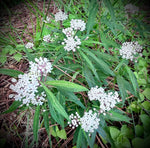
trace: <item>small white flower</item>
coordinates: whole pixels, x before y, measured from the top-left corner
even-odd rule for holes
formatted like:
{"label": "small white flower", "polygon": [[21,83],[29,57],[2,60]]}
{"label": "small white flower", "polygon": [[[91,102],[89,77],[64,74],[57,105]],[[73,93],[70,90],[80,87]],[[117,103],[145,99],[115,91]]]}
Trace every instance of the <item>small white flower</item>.
{"label": "small white flower", "polygon": [[75,115],[71,114],[69,117],[69,120],[70,118],[71,122],[68,122],[69,126],[73,128],[72,129],[76,128],[76,126],[77,128],[80,123],[80,117],[78,113],[76,111]]}
{"label": "small white flower", "polygon": [[58,21],[62,21],[67,19],[68,17],[68,15],[64,13],[60,10],[58,10],[60,11],[55,14],[55,21],[57,22]]}
{"label": "small white flower", "polygon": [[85,29],[85,25],[87,24],[83,23],[85,22],[79,19],[72,19],[71,22],[71,28],[75,29],[76,30],[84,31]]}
{"label": "small white flower", "polygon": [[14,83],[18,81],[14,78],[13,78],[10,80]]}
{"label": "small white flower", "polygon": [[74,33],[73,28],[69,27],[67,28],[62,30],[62,31],[66,36],[67,37],[73,37],[74,35]]}
{"label": "small white flower", "polygon": [[28,48],[32,49],[34,46],[34,44],[30,42],[29,42],[24,46],[27,48]]}
{"label": "small white flower", "polygon": [[52,41],[51,40],[51,36],[50,35],[46,35],[43,37],[43,41],[48,42]]}
{"label": "small white flower", "polygon": [[51,21],[50,22],[51,18],[48,16],[47,15],[46,20],[43,21],[46,23],[50,23]]}

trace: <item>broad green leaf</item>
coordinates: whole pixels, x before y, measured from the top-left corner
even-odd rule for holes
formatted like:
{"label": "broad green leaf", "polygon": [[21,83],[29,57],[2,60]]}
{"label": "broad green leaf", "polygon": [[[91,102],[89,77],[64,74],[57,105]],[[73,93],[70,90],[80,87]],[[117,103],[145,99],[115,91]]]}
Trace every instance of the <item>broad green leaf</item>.
{"label": "broad green leaf", "polygon": [[149,111],[150,111],[150,102],[149,101],[145,101],[141,104],[144,108],[145,109]]}
{"label": "broad green leaf", "polygon": [[19,62],[21,60],[22,56],[22,54],[18,53],[14,55],[13,58],[17,61]]}
{"label": "broad green leaf", "polygon": [[8,110],[7,110],[0,114],[6,114],[14,111],[23,103],[20,101],[14,101],[11,106],[10,106]]}
{"label": "broad green leaf", "polygon": [[5,69],[1,68],[0,70],[0,74],[8,75],[14,77],[18,77],[19,74],[25,74],[23,72],[11,69]]}
{"label": "broad green leaf", "polygon": [[98,10],[98,1],[96,0],[91,0],[90,3],[89,10],[89,14],[86,29],[87,27],[87,34],[89,34],[89,32],[93,29],[93,25],[95,24],[96,15]]}
{"label": "broad green leaf", "polygon": [[99,79],[99,77],[97,73],[96,74],[96,70],[91,61],[81,50],[78,50],[80,54],[87,63],[88,67],[91,68],[91,69],[93,73],[97,79],[98,81]]}
{"label": "broad green leaf", "polygon": [[146,88],[143,92],[142,95],[143,93],[146,97],[146,98],[150,100],[150,88]]}
{"label": "broad green leaf", "polygon": [[33,132],[34,140],[36,141],[36,145],[38,145],[38,136],[39,122],[40,111],[40,107],[39,104],[36,108],[34,116],[33,125]]}
{"label": "broad green leaf", "polygon": [[121,128],[121,135],[125,136],[126,137],[131,139],[135,137],[134,136],[133,129],[128,127],[126,126],[128,125],[123,125]]}
{"label": "broad green leaf", "polygon": [[115,144],[117,148],[131,148],[131,145],[129,139],[123,135],[121,135],[116,139]]}
{"label": "broad green leaf", "polygon": [[149,136],[143,139],[138,137],[137,137],[132,140],[132,144],[134,148],[149,148],[150,144],[150,134]]}
{"label": "broad green leaf", "polygon": [[56,80],[54,81],[46,81],[45,84],[57,87],[57,88],[65,90],[65,91],[74,92],[88,91],[88,89],[82,86],[68,81],[60,80]]}
{"label": "broad green leaf", "polygon": [[117,83],[119,87],[120,92],[123,102],[125,101],[126,97],[127,96],[124,82],[124,78],[122,76],[118,75],[117,76]]}
{"label": "broad green leaf", "polygon": [[61,129],[63,130],[60,130],[56,132],[58,137],[62,139],[67,139],[67,135],[65,129]]}
{"label": "broad green leaf", "polygon": [[101,59],[96,57],[93,53],[88,50],[84,50],[88,55],[92,57],[93,60],[99,64],[99,68],[106,74],[110,74],[110,75],[114,76],[114,73],[113,72],[105,62]]}
{"label": "broad green leaf", "polygon": [[42,85],[48,97],[47,98],[48,100],[51,104],[57,111],[59,113],[63,116],[68,120],[69,120],[68,114],[67,114],[65,110],[62,106],[58,101],[57,99],[51,91],[41,82]]}
{"label": "broad green leaf", "polygon": [[144,134],[144,130],[143,126],[139,125],[136,125],[135,128],[135,133],[137,137],[142,137]]}
{"label": "broad green leaf", "polygon": [[150,133],[150,117],[149,116],[145,114],[141,114],[140,117],[141,120],[143,124],[144,130],[149,133]]}
{"label": "broad green leaf", "polygon": [[120,134],[121,133],[120,130],[119,130],[115,127],[111,126],[110,128],[109,126],[110,134],[111,136],[114,141],[115,141]]}

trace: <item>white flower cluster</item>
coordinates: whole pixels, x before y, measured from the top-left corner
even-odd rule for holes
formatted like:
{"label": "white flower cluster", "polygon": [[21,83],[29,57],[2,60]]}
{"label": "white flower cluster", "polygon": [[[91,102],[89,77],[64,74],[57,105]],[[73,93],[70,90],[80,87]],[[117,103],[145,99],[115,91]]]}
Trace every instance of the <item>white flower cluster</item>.
{"label": "white flower cluster", "polygon": [[62,42],[62,45],[66,44],[67,45],[63,48],[67,51],[71,51],[71,50],[75,52],[77,47],[78,49],[80,44],[81,46],[81,42],[79,38],[77,37],[79,36],[75,36],[75,31],[73,30],[78,30],[82,31],[85,30],[85,25],[84,21],[77,19],[72,19],[71,22],[71,27],[66,28],[61,31],[66,35],[67,39],[64,39],[64,42]]}
{"label": "white flower cluster", "polygon": [[67,51],[71,51],[71,50],[75,52],[77,50],[75,49],[80,47],[79,46],[81,43],[80,39],[76,36],[74,37],[76,38],[70,37],[69,36],[66,40],[65,38],[63,43],[62,41],[63,46],[65,42],[66,44],[67,45],[63,48]]}
{"label": "white flower cluster", "polygon": [[73,129],[79,126],[77,125],[80,125],[80,117],[78,113],[76,111],[75,115],[71,114],[69,117],[71,121],[72,122],[68,122],[69,126],[73,128],[71,129]]}
{"label": "white flower cluster", "polygon": [[[122,45],[122,47],[120,51],[120,56],[121,54],[122,58],[126,59],[130,59],[131,61],[135,60],[136,63],[136,58],[137,54],[141,52],[142,50],[142,46],[137,43],[139,42],[124,42]],[[142,56],[142,54],[138,54],[141,56]]]}
{"label": "white flower cluster", "polygon": [[[42,91],[41,95],[36,96],[37,90],[39,86],[39,83],[36,75],[33,75],[29,73],[28,74],[20,75],[22,74],[18,75],[19,80],[18,81],[15,85],[10,85],[10,87],[13,91],[17,93],[18,94],[12,94],[9,96],[10,98],[14,97],[16,101],[22,101],[22,103],[27,105],[27,107],[30,103],[34,105],[42,105],[44,100],[46,99],[44,97],[47,95],[43,92]],[[14,79],[12,79],[12,82],[14,82]]]}
{"label": "white flower cluster", "polygon": [[48,72],[49,73],[50,73],[52,69],[52,65],[47,58],[44,58],[40,57],[39,59],[35,58],[35,62],[30,61],[29,63],[30,65],[30,73],[35,74],[33,75],[43,76],[41,75],[46,76]]}
{"label": "white flower cluster", "polygon": [[87,24],[83,23],[85,22],[79,19],[72,19],[71,22],[71,28],[74,28],[74,30],[78,30],[83,31],[85,30],[85,25]]}
{"label": "white flower cluster", "polygon": [[71,114],[69,117],[71,121],[72,122],[68,122],[68,123],[71,128],[71,125],[73,129],[79,126],[80,124],[82,128],[85,132],[91,133],[94,132],[95,129],[97,129],[99,124],[100,120],[98,117],[98,114],[97,113],[92,111],[93,110],[89,110],[89,112],[85,112],[83,116],[84,117],[80,117],[78,113],[76,111],[75,115]]}
{"label": "white flower cluster", "polygon": [[81,118],[80,119],[82,130],[83,128],[85,132],[91,133],[95,132],[93,131],[98,128],[100,120],[98,117],[98,115],[95,111],[95,113],[91,110],[88,111],[90,112],[85,112],[83,117]]}
{"label": "white flower cluster", "polygon": [[34,105],[42,105],[44,100],[45,100],[46,94],[43,92],[39,94],[37,94],[38,92],[38,88],[40,85],[39,80],[38,82],[38,77],[41,76],[46,76],[48,72],[51,72],[52,68],[52,66],[50,62],[46,58],[42,59],[41,56],[39,59],[35,58],[36,63],[32,62],[29,62],[31,70],[30,68],[29,72],[22,75],[18,75],[18,82],[16,79],[12,78],[12,82],[17,84],[13,85],[15,84],[10,85],[10,88],[17,94],[10,94],[10,98],[14,97],[16,101],[21,101],[28,106],[30,103]]}
{"label": "white flower cluster", "polygon": [[45,18],[47,19],[42,22],[48,23],[52,22],[50,20],[52,19],[48,16]]}
{"label": "white flower cluster", "polygon": [[30,42],[29,42],[24,46],[27,48],[28,48],[32,49],[34,46],[34,44]]}
{"label": "white flower cluster", "polygon": [[64,13],[60,10],[58,10],[60,11],[55,14],[55,21],[57,22],[58,21],[62,21],[67,19],[68,17],[68,15]]}
{"label": "white flower cluster", "polygon": [[105,93],[105,91],[101,86],[99,89],[97,85],[96,87],[92,87],[90,91],[88,92],[88,96],[91,101],[96,100],[98,100],[100,102],[100,106],[101,112],[102,113],[105,115],[105,112],[111,110],[114,106],[115,108],[116,103],[119,102],[119,96],[117,92],[111,93],[113,92]]}
{"label": "white flower cluster", "polygon": [[46,35],[43,37],[43,41],[48,42],[52,41],[51,40],[51,36],[50,35]]}
{"label": "white flower cluster", "polygon": [[132,4],[127,4],[125,7],[125,9],[126,13],[130,13],[133,14],[137,13],[139,10],[140,9],[136,6]]}

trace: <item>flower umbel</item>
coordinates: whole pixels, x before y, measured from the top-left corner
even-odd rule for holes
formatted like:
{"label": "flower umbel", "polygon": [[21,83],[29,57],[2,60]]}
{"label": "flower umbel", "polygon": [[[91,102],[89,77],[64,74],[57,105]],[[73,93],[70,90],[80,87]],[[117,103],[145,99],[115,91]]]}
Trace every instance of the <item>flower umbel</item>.
{"label": "flower umbel", "polygon": [[70,37],[69,36],[66,40],[65,38],[63,43],[62,41],[63,46],[66,42],[66,46],[63,48],[67,51],[71,51],[71,50],[75,52],[77,47],[78,49],[79,47],[79,46],[81,43],[80,39],[76,36],[74,37],[76,38]]}
{"label": "flower umbel", "polygon": [[14,97],[16,101],[22,101],[22,103],[27,105],[27,107],[30,103],[34,105],[42,105],[44,100],[46,99],[44,97],[46,96],[44,92],[41,93],[41,95],[36,95],[38,87],[39,87],[39,83],[37,78],[39,78],[35,75],[34,75],[27,73],[29,74],[20,75],[22,74],[18,75],[19,80],[18,81],[14,86],[13,83],[10,87],[13,91],[17,93],[18,94],[14,94],[10,95],[10,97]]}
{"label": "flower umbel", "polygon": [[85,29],[85,25],[87,24],[83,23],[85,22],[79,19],[72,19],[71,22],[71,28],[75,29],[73,30],[77,30],[84,31]]}
{"label": "flower umbel", "polygon": [[30,73],[35,74],[39,76],[43,76],[41,75],[45,76],[49,73],[50,73],[52,69],[52,65],[47,58],[44,58],[40,57],[39,59],[35,58],[35,62],[29,62],[30,66]]}
{"label": "flower umbel", "polygon": [[88,92],[88,96],[91,101],[96,100],[98,100],[100,103],[100,112],[104,114],[105,116],[105,112],[111,110],[114,106],[115,108],[116,103],[119,102],[119,96],[117,92],[110,92],[106,93],[104,89],[101,87],[99,89],[97,85],[96,87],[92,87],[90,91]]}
{"label": "flower umbel", "polygon": [[68,15],[64,13],[60,10],[58,10],[60,11],[55,14],[55,21],[57,22],[58,21],[62,21],[67,19],[68,17]]}
{"label": "flower umbel", "polygon": [[34,46],[34,44],[30,42],[29,42],[24,46],[27,48],[28,48],[32,49]]}
{"label": "flower umbel", "polygon": [[[124,42],[122,45],[122,47],[120,51],[120,56],[121,54],[122,58],[126,59],[130,59],[131,61],[135,60],[136,63],[136,59],[139,52],[140,53],[142,50],[142,46],[137,43],[139,42]],[[138,55],[143,56],[141,54]]]}
{"label": "flower umbel", "polygon": [[93,131],[98,128],[100,120],[98,117],[98,114],[97,113],[92,111],[93,110],[89,110],[89,112],[85,112],[83,117],[81,118],[80,119],[82,130],[83,128],[85,132],[91,133],[95,132]]}

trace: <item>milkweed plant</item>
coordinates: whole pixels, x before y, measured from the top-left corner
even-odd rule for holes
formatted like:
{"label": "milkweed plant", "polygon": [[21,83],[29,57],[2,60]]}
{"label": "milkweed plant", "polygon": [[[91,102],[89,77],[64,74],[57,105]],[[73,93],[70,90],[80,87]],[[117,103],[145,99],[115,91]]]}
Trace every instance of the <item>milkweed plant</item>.
{"label": "milkweed plant", "polygon": [[[77,147],[93,147],[98,134],[104,143],[109,143],[111,147],[115,147],[115,144],[109,132],[109,126],[114,122],[132,123],[132,118],[122,109],[125,105],[127,98],[131,96],[140,100],[139,88],[135,74],[132,70],[134,66],[138,64],[140,58],[142,58],[142,53],[144,44],[139,44],[142,43],[139,38],[136,39],[132,33],[132,29],[128,25],[132,15],[136,15],[138,12],[138,8],[129,4],[124,7],[122,12],[122,16],[119,17],[110,0],[102,1],[92,0],[94,1],[89,1],[84,5],[89,7],[88,8],[81,5],[79,9],[77,5],[72,9],[64,5],[64,10],[62,7],[54,14],[48,13],[43,15],[42,28],[41,32],[37,32],[34,40],[23,45],[23,51],[26,56],[21,58],[26,58],[29,64],[28,69],[24,73],[14,70],[14,78],[12,76],[10,88],[12,92],[9,96],[10,99],[14,98],[15,100],[8,110],[3,113],[7,113],[17,109],[30,111],[34,109],[33,130],[33,142],[38,148],[39,130],[42,126],[46,129],[49,140],[50,148],[52,145],[51,136],[57,137],[55,133],[57,128],[58,131],[64,131],[58,137],[67,138],[66,127],[67,127],[72,131],[74,131],[73,143],[71,144]],[[3,74],[4,74],[10,71],[3,69]],[[130,36],[130,41],[126,38]],[[79,10],[83,8],[83,12]]]}

